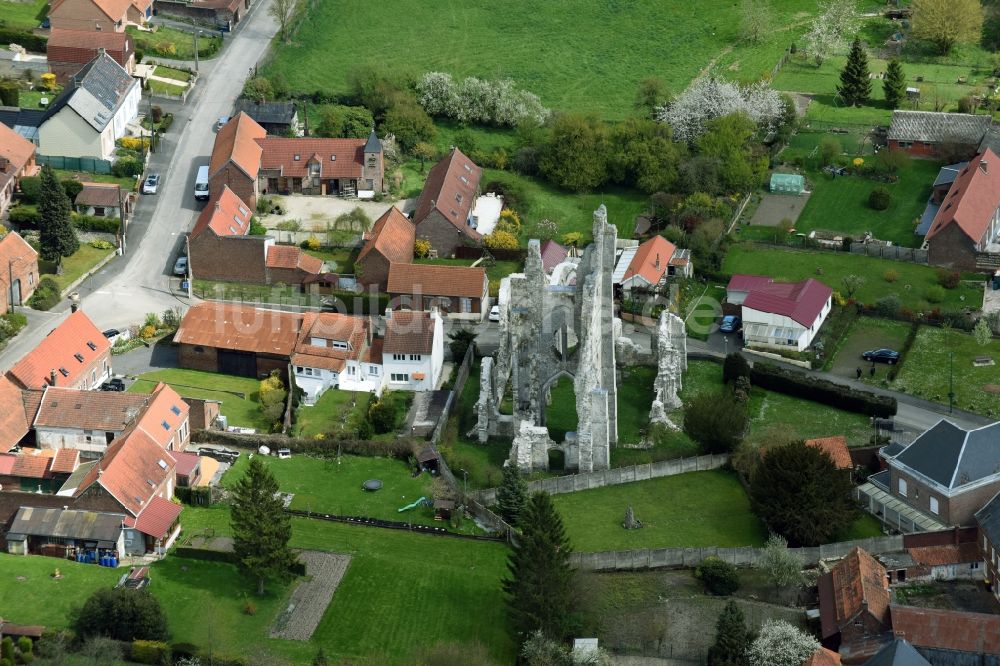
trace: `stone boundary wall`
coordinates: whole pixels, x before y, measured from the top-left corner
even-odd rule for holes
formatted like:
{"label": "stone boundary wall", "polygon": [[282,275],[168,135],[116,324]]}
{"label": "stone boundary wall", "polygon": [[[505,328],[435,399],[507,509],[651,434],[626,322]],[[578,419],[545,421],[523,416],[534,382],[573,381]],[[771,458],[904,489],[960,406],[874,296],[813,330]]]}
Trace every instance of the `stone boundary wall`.
{"label": "stone boundary wall", "polygon": [[[549,478],[528,482],[528,492],[546,492],[550,494],[560,494],[675,475],[688,472],[718,469],[727,463],[729,459],[727,453],[686,458],[558,477]],[[486,489],[469,494],[481,504],[488,506],[495,503],[497,489]]]}
{"label": "stone boundary wall", "polygon": [[[574,552],[571,556],[571,563],[578,569],[593,571],[622,571],[664,568],[693,568],[706,558],[716,557],[736,566],[753,566],[763,554],[764,548],[748,547],[730,548],[711,547],[695,548],[671,548],[597,552]],[[844,557],[856,545],[873,555],[904,550],[904,540],[902,534],[827,544],[817,547],[789,549],[802,555],[805,565],[814,565],[821,559]]]}

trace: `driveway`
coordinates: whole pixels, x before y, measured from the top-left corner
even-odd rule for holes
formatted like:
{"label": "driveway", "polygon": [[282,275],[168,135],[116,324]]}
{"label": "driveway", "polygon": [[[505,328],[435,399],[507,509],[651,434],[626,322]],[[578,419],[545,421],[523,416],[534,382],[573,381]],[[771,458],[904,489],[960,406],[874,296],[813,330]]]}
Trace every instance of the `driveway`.
{"label": "driveway", "polygon": [[166,341],[162,341],[149,347],[143,346],[121,355],[117,355],[112,358],[113,371],[116,375],[134,377],[153,370],[172,368],[177,368],[179,364],[177,347]]}

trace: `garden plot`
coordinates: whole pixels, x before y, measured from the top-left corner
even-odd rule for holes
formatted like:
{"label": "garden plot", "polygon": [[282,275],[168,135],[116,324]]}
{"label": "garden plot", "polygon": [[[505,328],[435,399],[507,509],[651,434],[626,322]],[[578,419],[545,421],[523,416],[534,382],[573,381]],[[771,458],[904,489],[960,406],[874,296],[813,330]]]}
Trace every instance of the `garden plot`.
{"label": "garden plot", "polygon": [[304,551],[297,556],[306,566],[307,580],[300,582],[290,596],[286,609],[277,616],[270,631],[270,637],[291,640],[308,641],[319,624],[343,577],[351,560],[350,555],[316,551]]}
{"label": "garden plot", "polygon": [[784,219],[790,219],[794,228],[799,216],[809,200],[809,193],[795,196],[765,193],[759,205],[750,221],[751,225],[778,227]]}

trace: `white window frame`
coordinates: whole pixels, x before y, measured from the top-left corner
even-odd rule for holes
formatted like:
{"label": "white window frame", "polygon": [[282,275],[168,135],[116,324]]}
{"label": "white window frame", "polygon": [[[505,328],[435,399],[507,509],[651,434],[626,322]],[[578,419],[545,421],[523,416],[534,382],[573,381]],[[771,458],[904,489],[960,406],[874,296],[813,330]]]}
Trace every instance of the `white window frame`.
{"label": "white window frame", "polygon": [[929,499],[929,508],[932,514],[939,515],[939,503],[936,497],[931,496]]}
{"label": "white window frame", "polygon": [[907,484],[906,480],[902,478],[898,478],[898,492],[901,496],[906,497],[908,488],[907,489]]}
{"label": "white window frame", "polygon": [[405,373],[391,373],[390,381],[394,383],[409,383],[409,374]]}

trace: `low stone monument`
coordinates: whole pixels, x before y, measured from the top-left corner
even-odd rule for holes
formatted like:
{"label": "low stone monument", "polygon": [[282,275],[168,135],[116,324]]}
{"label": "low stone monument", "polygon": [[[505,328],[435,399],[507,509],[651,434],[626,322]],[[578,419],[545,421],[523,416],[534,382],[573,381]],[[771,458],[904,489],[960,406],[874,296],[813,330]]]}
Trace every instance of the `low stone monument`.
{"label": "low stone monument", "polygon": [[641,521],[637,520],[634,515],[633,508],[628,504],[626,511],[624,520],[622,525],[626,530],[641,529],[642,525]]}

